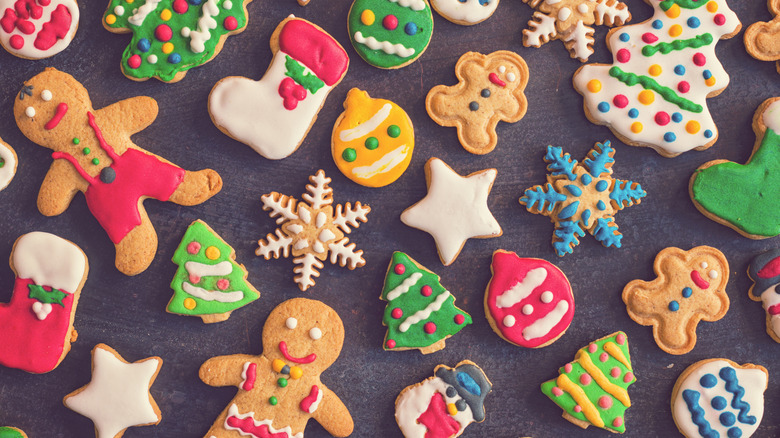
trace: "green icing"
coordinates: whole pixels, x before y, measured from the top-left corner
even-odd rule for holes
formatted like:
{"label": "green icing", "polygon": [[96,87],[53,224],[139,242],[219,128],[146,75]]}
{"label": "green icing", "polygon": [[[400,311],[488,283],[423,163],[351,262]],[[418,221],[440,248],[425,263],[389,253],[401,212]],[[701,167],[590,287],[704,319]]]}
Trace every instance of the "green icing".
{"label": "green icing", "polygon": [[[382,68],[393,68],[412,61],[419,57],[428,45],[431,39],[433,30],[433,18],[430,6],[425,1],[425,8],[419,11],[415,11],[410,7],[406,7],[399,5],[404,1],[392,0],[355,0],[350,10],[348,18],[348,30],[351,41],[356,51],[365,61],[374,66]],[[358,31],[366,38],[373,37],[378,43],[387,42],[394,45],[400,44],[405,48],[414,49],[414,54],[405,57],[395,54],[389,54],[380,49],[374,50],[362,43],[358,43],[354,38]],[[382,26],[384,18],[391,15],[397,18],[397,27],[391,31]],[[362,23],[361,16],[366,9],[374,13],[374,20],[372,24],[366,25]],[[416,31],[413,35],[409,35],[406,30],[409,23],[411,27],[415,27]]]}
{"label": "green icing", "polygon": [[[217,0],[219,12],[214,18],[217,24],[216,29],[209,29],[210,37],[204,44],[205,50],[200,53],[194,53],[190,47],[190,38],[182,36],[182,27],[188,27],[194,32],[198,30],[198,22],[201,17],[203,8],[209,0],[202,0],[195,5],[196,0],[187,1],[188,9],[185,13],[179,14],[173,10],[173,0],[161,0],[154,10],[150,12],[138,27],[128,21],[134,10],[153,0],[135,0],[131,2],[124,0],[111,0],[103,18],[104,25],[121,33],[124,28],[132,32],[132,40],[124,52],[121,65],[124,74],[132,78],[144,80],[155,76],[164,81],[172,81],[177,74],[208,62],[215,54],[216,48],[223,35],[239,32],[247,25],[247,15],[243,0],[230,0],[230,8],[224,8],[225,0]],[[155,37],[155,29],[162,24],[168,25],[172,31],[172,36],[169,42],[173,44],[174,50],[168,54],[161,51],[164,43]],[[142,61],[140,67],[134,69],[129,67],[128,60],[135,54],[140,56]],[[224,24],[227,17],[236,18],[237,28],[232,31],[226,29]],[[147,52],[143,52],[138,45],[143,38],[149,41],[151,47]],[[181,57],[181,61],[176,64],[169,62],[169,56],[175,53]],[[162,21],[161,14],[166,9],[172,12],[169,21]],[[116,16],[116,21],[112,24],[108,24],[105,19],[110,15]],[[153,65],[147,60],[150,55],[157,56],[157,62]],[[116,13],[117,5],[124,9],[122,16]]]}
{"label": "green icing", "polygon": [[285,66],[286,70],[285,75],[291,77],[296,82],[312,93],[315,93],[325,85],[323,81],[321,80],[314,74],[305,72],[305,67],[289,56],[286,56]]}
{"label": "green icing", "polygon": [[663,11],[667,11],[669,9],[675,4],[682,8],[687,9],[696,9],[708,3],[708,1],[704,0],[664,0],[660,2],[660,6]]}
{"label": "green icing", "polygon": [[689,48],[698,48],[713,43],[713,36],[709,33],[704,33],[693,38],[677,40],[675,40],[670,43],[664,42],[654,45],[647,45],[642,48],[642,54],[647,57],[652,56],[659,52],[665,55],[673,51],[677,51]]}
{"label": "green icing", "polygon": [[765,237],[780,236],[780,171],[780,135],[768,129],[759,148],[748,163],[744,165],[732,162],[720,163],[698,171],[691,190],[694,201],[707,211],[748,234]]}
{"label": "green icing", "polygon": [[52,291],[47,291],[41,286],[34,284],[28,284],[29,294],[29,298],[38,300],[42,303],[57,304],[64,307],[63,300],[67,295],[67,294],[57,289],[52,288]]}
{"label": "green icing", "polygon": [[[259,298],[259,292],[250,284],[246,280],[247,271],[235,262],[233,249],[216,234],[205,222],[199,220],[192,223],[188,228],[179,246],[175,252],[172,261],[179,266],[171,283],[174,294],[167,308],[167,312],[190,316],[205,315],[216,315],[226,313],[241,307]],[[232,265],[232,272],[227,275],[204,276],[196,283],[191,283],[189,273],[184,265],[189,261],[212,265],[226,261]],[[234,302],[225,303],[214,300],[210,301],[193,296],[183,290],[183,285],[186,282],[208,291],[225,292],[239,291],[243,292],[243,299]],[[212,246],[219,250],[219,257],[213,260],[206,257],[206,249]],[[188,253],[188,247],[193,241],[201,245],[196,254]],[[193,309],[187,309],[183,302],[188,298],[192,298],[196,304]],[[222,279],[229,280],[229,285],[224,291],[220,290],[217,284]]]}
{"label": "green icing", "polygon": [[[424,348],[455,334],[472,322],[471,316],[454,305],[454,298],[451,294],[443,303],[440,309],[431,313],[430,317],[423,319],[419,322],[410,326],[406,332],[401,332],[399,328],[405,319],[424,309],[432,303],[443,293],[448,290],[439,283],[439,276],[424,268],[417,266],[414,260],[402,252],[395,252],[393,256],[386,276],[381,299],[389,302],[384,312],[383,323],[388,329],[385,339],[385,348],[390,350],[386,343],[391,339],[396,343],[394,348]],[[422,274],[420,278],[404,293],[392,300],[388,300],[388,293],[400,285],[408,278],[416,273]],[[433,322],[436,326],[435,332],[431,334],[425,332],[424,327],[427,322]],[[427,297],[422,295],[421,290],[426,285],[431,287],[432,293]],[[398,308],[404,313],[400,318],[393,318],[393,311]],[[399,264],[403,265],[405,269],[402,274],[396,274],[395,266]],[[464,319],[461,324],[456,324],[455,319],[457,315],[462,315]]]}
{"label": "green icing", "polygon": [[7,427],[0,427],[0,438],[24,438],[25,436],[22,432],[15,428]]}
{"label": "green icing", "polygon": [[[627,407],[603,389],[593,379],[586,385],[581,382],[581,375],[587,374],[585,370],[576,359],[580,355],[587,355],[596,367],[600,369],[610,382],[626,390],[631,385],[636,382],[636,378],[633,374],[632,367],[628,367],[611,355],[607,353],[607,361],[601,362],[601,355],[606,352],[603,347],[607,342],[611,342],[618,347],[630,364],[630,356],[627,339],[624,332],[617,332],[609,336],[593,342],[597,347],[593,353],[589,352],[589,345],[579,350],[575,359],[571,364],[571,372],[566,372],[566,366],[559,368],[559,375],[564,374],[573,382],[584,391],[587,398],[596,408],[604,423],[604,428],[621,433],[625,432],[625,411]],[[541,391],[572,417],[585,422],[590,423],[582,411],[576,413],[575,408],[578,404],[570,394],[564,391],[562,395],[557,396],[553,394],[553,389],[557,387],[557,377],[541,384]],[[599,400],[606,395],[611,401],[611,406],[605,409],[599,406]],[[612,377],[611,372],[614,367],[621,371],[617,377]],[[627,372],[632,372],[631,377],[627,383],[623,380]],[[617,337],[622,335],[624,341],[622,345],[617,342]],[[621,419],[615,424],[617,418]],[[620,423],[619,427],[614,425]]]}
{"label": "green icing", "polygon": [[610,76],[615,78],[629,86],[640,85],[645,89],[654,91],[663,97],[667,101],[678,106],[680,108],[695,113],[700,113],[704,110],[702,106],[677,95],[673,89],[661,85],[653,79],[647,76],[639,75],[629,72],[625,72],[617,66],[612,66],[609,71]]}

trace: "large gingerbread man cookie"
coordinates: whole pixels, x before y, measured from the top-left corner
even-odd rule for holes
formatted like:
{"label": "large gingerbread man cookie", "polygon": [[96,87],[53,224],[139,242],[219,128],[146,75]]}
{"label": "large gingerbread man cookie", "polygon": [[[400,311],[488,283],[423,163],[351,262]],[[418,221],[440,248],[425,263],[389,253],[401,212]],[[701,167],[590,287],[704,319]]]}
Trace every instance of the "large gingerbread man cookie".
{"label": "large gingerbread man cookie", "polygon": [[201,380],[212,386],[237,386],[238,393],[204,436],[210,438],[266,437],[302,438],[304,429],[309,419],[314,418],[333,436],[344,437],[352,433],[354,425],[351,415],[341,400],[320,381],[320,374],[336,361],[344,342],[344,326],[338,314],[330,307],[318,301],[301,298],[295,298],[282,303],[273,310],[266,321],[262,334],[263,354],[258,356],[239,354],[211,358],[202,365],[199,373]]}
{"label": "large gingerbread man cookie", "polygon": [[426,109],[430,117],[439,125],[457,128],[458,138],[464,149],[474,154],[486,154],[492,151],[497,143],[496,125],[501,121],[513,123],[523,118],[527,109],[527,101],[524,92],[529,76],[529,70],[523,58],[511,51],[498,51],[487,55],[474,52],[468,52],[460,57],[455,69],[459,83],[453,86],[439,85],[430,90],[426,99]]}
{"label": "large gingerbread man cookie", "polygon": [[779,74],[780,72],[780,0],[767,0],[769,10],[775,15],[774,19],[768,22],[757,22],[748,27],[744,35],[744,40],[746,48],[749,54],[757,59],[765,61],[776,61],[776,67]]}
{"label": "large gingerbread man cookie", "polygon": [[707,246],[700,246],[687,251],[672,247],[666,248],[657,255],[654,262],[654,271],[658,277],[652,281],[633,280],[624,288],[622,296],[630,318],[642,325],[652,325],[654,338],[659,347],[670,354],[681,355],[693,350],[697,339],[696,330],[699,321],[717,321],[724,317],[728,310],[730,301],[725,289],[729,276],[729,267],[727,259],[718,249]]}
{"label": "large gingerbread man cookie", "polygon": [[153,260],[157,247],[157,235],[142,204],[147,197],[189,206],[202,203],[220,191],[223,182],[214,170],[187,171],[135,145],[129,137],[153,123],[158,111],[156,100],[148,97],[137,97],[124,100],[98,110],[94,110],[87,90],[71,75],[49,68],[24,83],[22,91],[15,100],[13,111],[18,127],[34,143],[53,150],[53,162],[42,184],[38,199],[39,212],[47,216],[56,216],[65,211],[78,191],[84,192],[89,209],[116,246],[116,267],[126,275],[135,275],[145,270]]}

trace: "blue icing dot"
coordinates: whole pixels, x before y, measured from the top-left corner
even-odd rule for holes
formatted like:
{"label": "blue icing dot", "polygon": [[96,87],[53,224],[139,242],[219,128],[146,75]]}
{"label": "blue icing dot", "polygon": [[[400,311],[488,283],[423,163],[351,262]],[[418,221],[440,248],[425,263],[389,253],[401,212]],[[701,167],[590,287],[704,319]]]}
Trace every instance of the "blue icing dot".
{"label": "blue icing dot", "polygon": [[560,219],[567,219],[574,215],[579,207],[580,202],[579,201],[575,201],[564,208],[559,212],[558,217]]}
{"label": "blue icing dot", "polygon": [[202,2],[202,0],[189,0],[190,3],[194,5],[200,5]]}
{"label": "blue icing dot", "polygon": [[676,135],[672,132],[668,132],[664,134],[664,141],[668,142],[670,143],[675,141],[676,139]]}
{"label": "blue icing dot", "polygon": [[574,185],[567,185],[563,187],[565,188],[574,196],[580,196],[582,195],[582,191],[578,186]]}
{"label": "blue icing dot", "polygon": [[599,200],[597,204],[597,208],[602,211],[606,210],[606,206],[603,200]]}
{"label": "blue icing dot", "polygon": [[601,180],[597,182],[595,187],[598,192],[602,192],[606,190],[608,188],[609,184],[606,180]]}
{"label": "blue icing dot", "polygon": [[692,289],[689,287],[685,287],[682,291],[682,296],[685,298],[689,298],[692,294]]}
{"label": "blue icing dot", "polygon": [[178,64],[182,60],[180,55],[179,54],[174,52],[169,55],[167,60],[168,60],[169,63],[174,64]]}
{"label": "blue icing dot", "polygon": [[671,301],[668,306],[669,310],[672,311],[678,311],[679,309],[679,303],[676,301]]}
{"label": "blue icing dot", "polygon": [[728,438],[741,438],[742,436],[742,430],[737,427],[731,427],[727,432],[727,434]]}
{"label": "blue icing dot", "polygon": [[619,39],[623,42],[628,42],[630,39],[630,37],[628,33],[624,32],[620,34]]}
{"label": "blue icing dot", "polygon": [[597,107],[600,112],[605,113],[609,111],[610,109],[610,105],[606,102],[600,102]]}
{"label": "blue icing dot", "polygon": [[491,0],[479,0],[480,5],[485,6],[489,4],[490,4]]}
{"label": "blue icing dot", "polygon": [[688,26],[694,29],[699,27],[701,23],[700,20],[696,17],[690,17],[687,22]]}
{"label": "blue icing dot", "polygon": [[150,41],[146,38],[143,38],[138,41],[137,46],[138,50],[142,52],[147,52],[151,49],[151,45]]}
{"label": "blue icing dot", "polygon": [[719,419],[720,423],[724,426],[728,427],[734,425],[736,421],[736,418],[734,414],[730,412],[724,412],[720,414]]}
{"label": "blue icing dot", "polygon": [[637,109],[633,108],[628,111],[628,116],[633,119],[637,118],[639,115],[639,113]]}
{"label": "blue icing dot", "polygon": [[676,112],[672,114],[671,119],[676,123],[680,123],[683,119],[682,113]]}
{"label": "blue icing dot", "polygon": [[582,221],[584,226],[587,227],[589,226],[589,220],[591,215],[591,211],[587,209],[582,212],[581,217]]}
{"label": "blue icing dot", "polygon": [[712,399],[711,404],[714,409],[719,410],[724,410],[728,403],[726,399],[721,396],[717,396]]}
{"label": "blue icing dot", "polygon": [[457,380],[461,387],[462,387],[470,393],[477,396],[481,395],[481,388],[473,378],[468,374],[464,372],[458,372],[456,376]]}
{"label": "blue icing dot", "polygon": [[659,19],[653,21],[652,26],[654,29],[662,29],[663,27],[663,22]]}
{"label": "blue icing dot", "polygon": [[704,70],[703,75],[703,76],[705,80],[711,78],[712,76],[712,74],[710,70]]}
{"label": "blue icing dot", "polygon": [[586,186],[589,185],[592,180],[592,178],[588,173],[584,173],[581,177],[582,184]]}
{"label": "blue icing dot", "polygon": [[709,373],[701,377],[700,382],[701,386],[705,388],[710,388],[714,387],[717,383],[718,380],[713,374]]}
{"label": "blue icing dot", "polygon": [[684,66],[680,64],[679,64],[675,66],[674,70],[675,74],[679,75],[681,76],[685,74],[686,70]]}
{"label": "blue icing dot", "polygon": [[707,129],[708,130],[705,130],[703,134],[704,134],[705,138],[711,138],[713,136],[713,132],[711,130]]}
{"label": "blue icing dot", "polygon": [[406,34],[411,36],[415,35],[418,31],[418,29],[417,25],[413,22],[409,22],[405,25],[404,30]]}

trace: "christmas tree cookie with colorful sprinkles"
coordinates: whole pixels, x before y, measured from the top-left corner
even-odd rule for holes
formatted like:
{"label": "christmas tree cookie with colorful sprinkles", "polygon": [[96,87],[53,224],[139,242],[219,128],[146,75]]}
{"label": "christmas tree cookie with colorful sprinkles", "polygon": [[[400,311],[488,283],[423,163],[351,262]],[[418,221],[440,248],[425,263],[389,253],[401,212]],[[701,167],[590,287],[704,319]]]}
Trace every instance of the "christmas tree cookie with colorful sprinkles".
{"label": "christmas tree cookie with colorful sprinkles", "polygon": [[713,145],[718,138],[718,132],[705,100],[719,94],[729,85],[729,77],[715,54],[715,46],[719,40],[731,38],[739,32],[741,24],[737,16],[728,6],[725,0],[647,0],[655,9],[653,17],[642,23],[614,29],[607,35],[607,44],[614,57],[612,65],[598,64],[582,66],[573,77],[574,88],[584,97],[584,111],[589,120],[596,124],[608,126],[619,139],[630,145],[651,147],[664,157],[673,157],[690,150],[704,150]]}
{"label": "christmas tree cookie with colorful sprinkles", "polygon": [[209,62],[220,52],[228,36],[235,35],[245,30],[248,20],[246,5],[253,0],[111,0],[103,17],[103,26],[110,32],[119,34],[132,33],[132,39],[122,56],[121,67],[125,76],[133,80],[142,81],[154,77],[164,82],[173,83],[183,79],[189,69]]}
{"label": "christmas tree cookie with colorful sprinkles", "polygon": [[386,276],[380,299],[388,301],[384,314],[383,323],[388,329],[384,343],[384,350],[400,351],[410,349],[419,349],[421,353],[428,354],[445,348],[445,340],[472,323],[471,316],[454,305],[455,297],[439,282],[440,277],[419,264],[403,252],[394,252]]}
{"label": "christmas tree cookie with colorful sprinkles", "polygon": [[633,372],[627,338],[624,332],[616,332],[593,342],[576,353],[575,360],[560,368],[558,377],[545,382],[541,386],[542,392],[564,410],[563,417],[569,421],[583,428],[593,425],[614,432],[621,433],[625,432],[625,411],[632,405],[626,389],[637,381]]}
{"label": "christmas tree cookie with colorful sprinkles", "polygon": [[171,284],[174,294],[167,307],[168,312],[177,314],[200,317],[204,323],[220,322],[228,319],[232,311],[246,305],[259,298],[260,294],[246,279],[248,273],[244,267],[235,261],[235,251],[212,229],[204,221],[196,220],[188,228],[172,259],[179,266]]}

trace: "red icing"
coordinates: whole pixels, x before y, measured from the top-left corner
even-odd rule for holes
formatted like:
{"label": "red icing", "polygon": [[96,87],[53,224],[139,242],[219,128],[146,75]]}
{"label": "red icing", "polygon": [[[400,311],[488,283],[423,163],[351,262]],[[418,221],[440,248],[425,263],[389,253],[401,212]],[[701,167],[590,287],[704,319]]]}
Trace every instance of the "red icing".
{"label": "red icing", "polygon": [[505,87],[506,83],[500,79],[496,73],[490,73],[489,76],[489,81],[501,87]]}
{"label": "red icing", "polygon": [[307,97],[307,92],[305,88],[297,83],[290,77],[285,77],[281,82],[278,91],[279,95],[283,98],[283,104],[286,109],[291,111],[297,108],[298,102],[303,100]]}
{"label": "red icing", "polygon": [[64,346],[64,340],[68,333],[71,317],[75,310],[72,293],[68,293],[62,301],[64,307],[57,304],[52,304],[52,310],[44,320],[39,320],[32,308],[32,304],[38,301],[29,297],[28,285],[33,284],[33,280],[16,278],[10,303],[0,303],[0,346],[0,364],[7,367],[20,369],[32,373],[44,373],[53,370],[57,364],[62,354]]}
{"label": "red icing", "polygon": [[613,98],[613,103],[616,107],[621,108],[625,108],[628,104],[629,103],[628,99],[625,95],[621,94],[617,95]]}
{"label": "red icing", "polygon": [[188,253],[191,254],[196,254],[200,251],[201,247],[200,243],[196,241],[193,241],[188,244],[187,249]]}
{"label": "red icing", "polygon": [[769,307],[767,310],[768,313],[773,316],[780,314],[780,304],[776,304]]}
{"label": "red icing", "polygon": [[678,91],[680,91],[682,93],[686,93],[690,91],[690,86],[689,82],[685,81],[682,81],[678,83]]}
{"label": "red icing", "polygon": [[427,429],[424,438],[448,438],[454,436],[460,430],[460,426],[458,422],[448,414],[446,404],[441,394],[436,391],[433,395],[426,411],[417,418],[417,422],[424,425]]}
{"label": "red icing", "polygon": [[72,21],[72,17],[70,12],[66,6],[62,5],[58,5],[52,13],[50,21],[43,24],[42,28],[36,37],[34,44],[36,48],[43,51],[48,50],[55,45],[57,41],[66,37],[71,27]]}
{"label": "red icing", "polygon": [[345,50],[329,35],[306,21],[297,19],[290,19],[279,33],[279,46],[281,50],[313,71],[315,75],[329,86],[335,85],[346,73],[349,63],[349,59]]}
{"label": "red icing", "polygon": [[631,55],[628,49],[623,48],[618,51],[615,56],[616,56],[617,61],[621,62],[622,63],[626,63],[630,61]]}
{"label": "red icing", "polygon": [[303,399],[300,404],[300,408],[305,412],[312,413],[311,408],[312,404],[316,402],[319,396],[320,390],[316,385],[313,385],[308,396]]}
{"label": "red icing", "polygon": [[696,66],[704,66],[706,63],[706,57],[701,52],[697,53],[693,56],[693,61]]}
{"label": "red icing", "polygon": [[709,282],[705,281],[701,276],[698,271],[695,270],[691,272],[691,278],[695,285],[701,289],[703,290],[708,288],[710,286]]}
{"label": "red icing", "polygon": [[719,13],[720,14],[715,15],[714,19],[714,23],[719,26],[725,25],[726,19],[724,15]]}
{"label": "red icing", "polygon": [[195,284],[199,283],[201,279],[201,277],[196,275],[190,274],[188,277],[190,283]]}
{"label": "red icing", "polygon": [[658,37],[657,36],[649,32],[642,35],[642,41],[647,44],[651,44],[657,41]]}
{"label": "red icing", "polygon": [[405,270],[405,266],[404,265],[399,263],[394,266],[394,271],[397,275],[401,275],[404,274]]}
{"label": "red icing", "polygon": [[592,379],[590,375],[586,373],[581,375],[580,376],[580,383],[584,386],[585,386],[589,385],[592,381]]}
{"label": "red icing", "polygon": [[112,183],[103,183],[99,177],[92,177],[84,170],[73,156],[64,152],[55,152],[51,155],[56,159],[67,159],[89,184],[85,196],[89,209],[108,234],[113,243],[117,244],[134,228],[142,223],[138,206],[140,197],[150,197],[164,202],[173,194],[184,179],[185,171],[171,164],[160,161],[157,157],[130,147],[120,156],[116,154],[111,146],[107,144],[92,114],[88,113],[89,122],[102,148],[113,161],[110,167],[115,171],[116,177]]}
{"label": "red icing", "polygon": [[256,380],[256,373],[257,363],[249,363],[246,372],[246,379],[241,387],[246,391],[251,391],[254,387]]}
{"label": "red icing", "polygon": [[626,335],[622,333],[619,333],[616,338],[616,342],[620,345],[623,345],[626,339]]}
{"label": "red icing", "polygon": [[661,126],[663,126],[667,125],[670,121],[671,120],[669,114],[665,112],[661,111],[657,113],[656,112],[655,119],[656,123]]}
{"label": "red icing", "polygon": [[757,273],[758,278],[771,278],[776,276],[780,276],[780,257],[776,257],[770,261],[761,269]]}
{"label": "red icing", "polygon": [[[494,253],[491,267],[493,272],[493,276],[488,286],[486,294],[486,307],[503,337],[518,345],[529,348],[533,348],[546,343],[559,335],[568,327],[572,320],[575,307],[570,284],[563,273],[554,265],[544,260],[529,258],[520,258],[515,253],[499,251]],[[504,292],[523,280],[528,272],[537,268],[544,268],[547,272],[547,276],[542,285],[536,287],[529,296],[510,307],[504,308],[497,307],[496,300]],[[553,310],[561,299],[568,303],[568,309],[560,321],[544,336],[526,341],[522,334],[523,329]],[[541,301],[541,294],[546,291],[553,292],[553,300],[547,304]],[[506,315],[512,315],[515,319],[515,324],[511,327],[504,326],[503,321]],[[522,309],[525,304],[531,304],[535,311],[530,315],[523,314]]]}
{"label": "red icing", "polygon": [[68,106],[65,102],[58,104],[55,113],[51,119],[45,124],[44,129],[50,130],[56,128],[62,119],[66,114],[68,110]]}
{"label": "red icing", "polygon": [[279,350],[287,360],[297,363],[302,364],[307,364],[313,362],[316,358],[316,354],[312,353],[305,357],[299,358],[289,355],[287,348],[287,345],[285,341],[281,341],[279,344]]}
{"label": "red icing", "polygon": [[608,409],[612,406],[613,402],[611,397],[604,395],[606,396],[601,396],[598,401],[599,406],[604,409]]}
{"label": "red icing", "polygon": [[398,25],[398,18],[393,15],[388,15],[383,18],[382,24],[384,28],[391,31],[396,29]]}
{"label": "red icing", "polygon": [[13,35],[9,40],[11,47],[17,50],[23,49],[24,45],[24,40],[21,36],[17,35]]}
{"label": "red icing", "polygon": [[241,436],[247,434],[256,438],[289,438],[289,435],[283,431],[281,432],[271,433],[267,424],[263,424],[259,426],[256,426],[252,418],[248,417],[242,419],[233,416],[226,418],[226,424],[232,428],[237,429],[241,432]]}
{"label": "red icing", "polygon": [[226,30],[231,31],[235,30],[238,26],[238,22],[236,18],[232,16],[229,16],[224,19],[223,26],[224,26]]}

